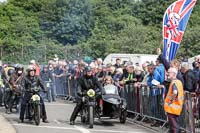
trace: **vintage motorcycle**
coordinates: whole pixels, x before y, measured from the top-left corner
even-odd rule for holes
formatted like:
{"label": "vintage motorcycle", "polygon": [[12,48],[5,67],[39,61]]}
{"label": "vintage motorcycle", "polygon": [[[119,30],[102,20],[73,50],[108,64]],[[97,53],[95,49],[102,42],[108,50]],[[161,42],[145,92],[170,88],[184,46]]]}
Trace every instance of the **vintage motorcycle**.
{"label": "vintage motorcycle", "polygon": [[80,113],[81,117],[81,121],[84,123],[88,122],[89,124],[89,128],[93,128],[94,122],[95,109],[96,103],[96,97],[95,99],[96,94],[94,90],[93,89],[89,89],[86,93],[87,94],[83,94],[82,100],[83,104],[82,109]]}
{"label": "vintage motorcycle", "polygon": [[26,110],[27,109],[26,113],[28,113],[29,117],[29,118],[34,119],[36,125],[39,125],[40,123],[41,111],[40,96],[39,97],[40,88],[38,87],[32,87],[31,90],[31,94],[32,94],[31,98],[27,104]]}
{"label": "vintage motorcycle", "polygon": [[94,118],[98,118],[101,119],[104,117],[108,117],[112,119],[120,118],[119,119],[121,124],[126,122],[127,112],[126,101],[119,96],[117,87],[113,85],[107,85],[103,88],[102,92],[96,92],[92,89],[89,89],[85,95],[83,95],[82,99],[83,105],[80,114],[82,123],[89,124],[89,128],[93,128],[94,122]]}

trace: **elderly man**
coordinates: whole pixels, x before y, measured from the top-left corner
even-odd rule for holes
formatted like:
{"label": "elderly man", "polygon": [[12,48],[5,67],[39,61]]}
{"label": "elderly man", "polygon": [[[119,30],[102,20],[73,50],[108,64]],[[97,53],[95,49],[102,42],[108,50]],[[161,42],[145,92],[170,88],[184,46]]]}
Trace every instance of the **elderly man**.
{"label": "elderly man", "polygon": [[127,65],[127,73],[124,73],[124,83],[128,84],[133,83],[135,83],[137,80],[135,76],[134,66],[133,65],[129,65],[128,67]]}
{"label": "elderly man", "polygon": [[184,84],[184,90],[187,91],[191,92],[195,92],[196,86],[197,84],[194,73],[193,72],[190,68],[189,70],[189,64],[187,63],[182,63],[181,67],[181,71],[183,75],[184,81],[185,81]]}
{"label": "elderly man", "polygon": [[170,67],[168,71],[169,81],[170,79],[170,84],[167,96],[166,95],[165,100],[164,109],[167,114],[169,120],[170,128],[170,133],[179,133],[180,129],[180,125],[179,117],[182,111],[184,99],[184,94],[182,82],[176,78],[178,72],[176,68],[172,67]]}

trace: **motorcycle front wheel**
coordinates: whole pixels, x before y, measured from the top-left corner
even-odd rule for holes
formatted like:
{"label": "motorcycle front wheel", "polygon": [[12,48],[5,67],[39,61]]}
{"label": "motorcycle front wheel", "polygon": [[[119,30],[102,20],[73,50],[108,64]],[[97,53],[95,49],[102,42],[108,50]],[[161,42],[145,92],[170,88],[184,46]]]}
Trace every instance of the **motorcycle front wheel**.
{"label": "motorcycle front wheel", "polygon": [[35,103],[37,104],[34,105],[34,119],[37,126],[40,124],[40,104]]}
{"label": "motorcycle front wheel", "polygon": [[89,128],[93,128],[94,122],[94,113],[93,108],[94,110],[93,106],[89,106]]}

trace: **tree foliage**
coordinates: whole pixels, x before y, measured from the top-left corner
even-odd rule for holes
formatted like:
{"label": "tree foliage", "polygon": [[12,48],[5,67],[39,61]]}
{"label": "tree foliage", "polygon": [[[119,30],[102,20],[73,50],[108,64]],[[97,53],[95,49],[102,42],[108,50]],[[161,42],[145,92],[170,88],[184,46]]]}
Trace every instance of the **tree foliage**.
{"label": "tree foliage", "polygon": [[[81,58],[85,56],[104,57],[110,53],[154,53],[154,50],[158,47],[162,47],[162,21],[165,9],[176,0],[103,0],[8,0],[8,2],[0,4],[0,50],[0,55],[2,60],[6,61],[27,63],[31,59],[35,59],[41,62],[45,62],[53,57],[54,54],[58,54],[60,58],[72,59],[75,58]],[[200,2],[198,1],[193,11],[184,36],[178,52],[178,56],[182,56],[185,55],[189,57],[199,54],[200,48],[199,38],[200,26]]]}

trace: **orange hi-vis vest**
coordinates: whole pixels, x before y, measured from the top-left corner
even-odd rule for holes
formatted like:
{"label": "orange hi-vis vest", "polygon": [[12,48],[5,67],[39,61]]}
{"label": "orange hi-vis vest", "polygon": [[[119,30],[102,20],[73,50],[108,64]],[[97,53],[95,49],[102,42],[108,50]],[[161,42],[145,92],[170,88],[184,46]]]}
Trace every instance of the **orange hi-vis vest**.
{"label": "orange hi-vis vest", "polygon": [[[179,80],[173,80],[170,84],[169,88],[168,93],[165,99],[165,102],[164,106],[165,112],[176,115],[180,115],[182,111],[182,108],[184,100],[184,92],[182,82]],[[172,101],[173,92],[172,85],[175,84],[177,88],[178,92],[177,96],[174,101],[173,99]]]}

